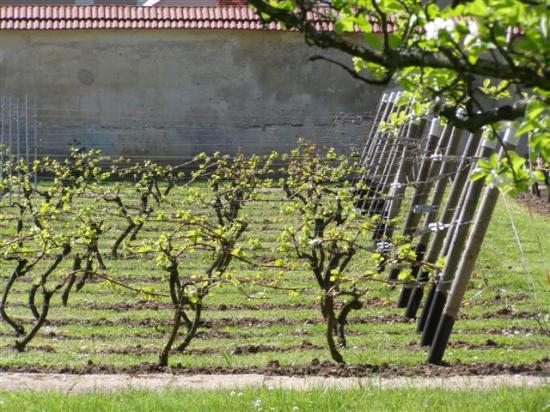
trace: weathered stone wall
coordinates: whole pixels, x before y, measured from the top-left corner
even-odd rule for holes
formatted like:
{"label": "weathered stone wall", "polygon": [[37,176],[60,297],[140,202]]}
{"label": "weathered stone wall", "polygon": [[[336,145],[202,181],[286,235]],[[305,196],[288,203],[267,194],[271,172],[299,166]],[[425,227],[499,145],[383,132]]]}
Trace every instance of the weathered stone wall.
{"label": "weathered stone wall", "polygon": [[146,30],[126,31],[93,30],[89,31],[0,31],[0,95],[23,96],[27,94],[38,98],[40,153],[62,156],[71,144],[99,148],[108,154],[153,158],[176,162],[202,151],[249,152],[264,153],[273,150],[286,151],[301,137],[325,145],[345,149],[363,142],[383,89],[365,86],[337,67],[325,62],[310,62],[306,59],[321,50],[306,47],[300,34],[275,32],[194,30]]}

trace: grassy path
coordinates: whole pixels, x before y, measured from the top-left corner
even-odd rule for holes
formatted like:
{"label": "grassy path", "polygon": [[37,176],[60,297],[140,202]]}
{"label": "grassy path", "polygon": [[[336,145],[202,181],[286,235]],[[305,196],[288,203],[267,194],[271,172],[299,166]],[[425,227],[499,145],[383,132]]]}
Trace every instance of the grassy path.
{"label": "grassy path", "polygon": [[269,376],[257,374],[225,375],[200,375],[181,376],[169,374],[149,374],[139,375],[117,374],[92,374],[82,375],[60,374],[0,373],[0,389],[7,391],[55,391],[69,393],[105,392],[133,390],[186,389],[214,390],[225,389],[262,388],[304,390],[334,388],[339,389],[370,388],[389,389],[412,388],[451,389],[490,389],[502,386],[511,387],[542,387],[547,385],[550,391],[550,376],[501,375],[479,376],[417,377],[404,377],[384,378],[380,377],[346,378],[311,376],[300,377],[282,376]]}

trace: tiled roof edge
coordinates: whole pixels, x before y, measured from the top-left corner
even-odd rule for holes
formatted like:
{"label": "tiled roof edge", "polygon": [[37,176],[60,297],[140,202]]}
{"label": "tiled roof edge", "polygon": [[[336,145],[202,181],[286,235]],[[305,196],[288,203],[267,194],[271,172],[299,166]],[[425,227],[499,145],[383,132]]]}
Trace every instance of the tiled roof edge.
{"label": "tiled roof edge", "polygon": [[[125,6],[95,5],[81,6],[69,5],[41,6],[37,5],[23,6],[6,5],[0,7],[0,30],[94,30],[117,29],[191,29],[226,30],[254,30],[281,31],[285,29],[278,23],[263,24],[254,10],[245,6]],[[334,25],[322,17],[320,8],[318,13],[312,13],[310,17],[318,30],[333,31]]]}

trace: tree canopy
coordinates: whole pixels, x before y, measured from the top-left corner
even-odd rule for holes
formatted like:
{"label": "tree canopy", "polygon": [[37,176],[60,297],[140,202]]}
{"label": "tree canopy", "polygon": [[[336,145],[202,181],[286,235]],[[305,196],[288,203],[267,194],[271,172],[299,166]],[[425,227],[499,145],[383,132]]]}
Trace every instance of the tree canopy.
{"label": "tree canopy", "polygon": [[[550,58],[549,26],[550,5],[540,0],[453,0],[452,4],[442,5],[433,0],[248,0],[266,22],[278,21],[288,29],[302,31],[308,44],[342,51],[352,57],[348,64],[323,56],[312,56],[311,60],[327,60],[340,66],[362,82],[375,85],[385,85],[395,82],[405,91],[403,98],[414,102],[415,113],[419,116],[429,114],[440,115],[455,126],[472,131],[487,126],[499,140],[505,122],[514,122],[517,135],[528,134],[531,156],[550,160],[550,70],[548,65]],[[512,182],[514,187],[523,186],[538,175],[527,169],[525,159],[508,154],[501,160],[495,159],[480,169],[481,174],[494,183],[501,185]],[[331,23],[333,30],[322,29],[319,21]]]}

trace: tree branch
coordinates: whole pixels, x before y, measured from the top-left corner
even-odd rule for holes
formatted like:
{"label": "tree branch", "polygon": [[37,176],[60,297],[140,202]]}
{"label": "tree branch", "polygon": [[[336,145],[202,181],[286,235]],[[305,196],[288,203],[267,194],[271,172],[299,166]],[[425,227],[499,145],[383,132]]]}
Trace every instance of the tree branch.
{"label": "tree branch", "polygon": [[315,61],[322,60],[329,62],[338,66],[343,69],[354,78],[368,84],[381,86],[389,84],[392,78],[394,73],[393,71],[389,72],[380,80],[370,79],[362,76],[357,72],[353,69],[338,61],[324,56],[318,55],[314,55],[307,60],[311,61]]}

